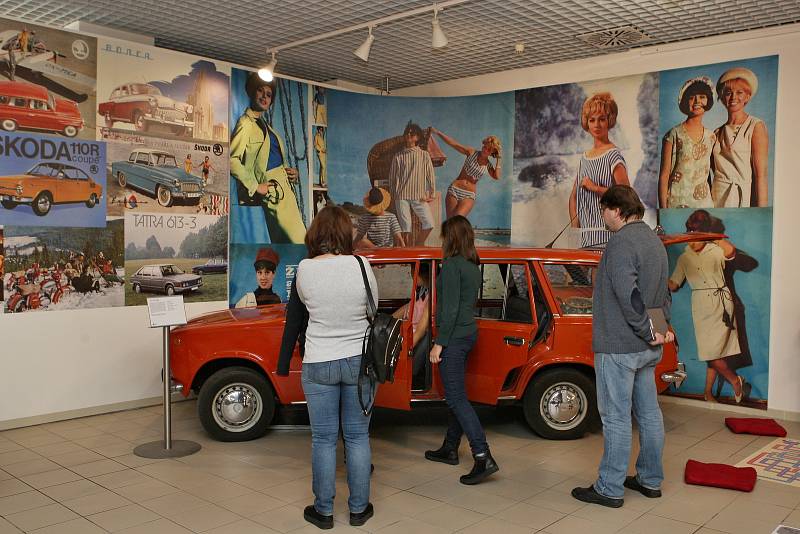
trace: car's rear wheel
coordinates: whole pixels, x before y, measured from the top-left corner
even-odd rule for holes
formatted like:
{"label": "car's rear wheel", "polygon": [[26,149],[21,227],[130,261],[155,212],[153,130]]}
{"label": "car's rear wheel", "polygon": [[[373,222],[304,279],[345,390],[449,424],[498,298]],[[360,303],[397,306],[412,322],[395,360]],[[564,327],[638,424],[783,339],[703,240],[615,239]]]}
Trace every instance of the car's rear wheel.
{"label": "car's rear wheel", "polygon": [[52,196],[47,192],[40,192],[35,198],[31,206],[34,213],[38,216],[44,216],[48,214],[52,206]]}
{"label": "car's rear wheel", "polygon": [[171,296],[175,294],[174,286],[170,284],[167,284],[165,288],[165,293],[169,296]]}
{"label": "car's rear wheel", "polygon": [[63,130],[63,134],[68,137],[74,137],[78,134],[79,130],[75,126],[71,125],[67,125]]}
{"label": "car's rear wheel", "polygon": [[10,200],[2,200],[0,203],[5,209],[9,209],[9,210],[13,209],[17,207],[18,203]]}
{"label": "car's rear wheel", "polygon": [[221,441],[234,442],[252,440],[264,435],[274,415],[276,402],[273,390],[266,378],[255,370],[239,366],[222,369],[210,376],[202,386],[198,398],[198,412],[201,423],[207,432],[214,438]]}
{"label": "car's rear wheel", "polygon": [[117,180],[119,185],[123,188],[127,186],[127,180],[125,175],[123,172],[119,171],[117,174]]}
{"label": "car's rear wheel", "polygon": [[536,433],[545,438],[560,440],[579,439],[599,420],[596,399],[596,390],[594,382],[590,377],[576,369],[568,368],[557,368],[542,371],[531,379],[523,399],[523,410],[527,422]]}
{"label": "car's rear wheel", "polygon": [[159,204],[164,207],[169,207],[173,205],[173,196],[171,191],[166,187],[159,185],[157,188],[156,193],[157,199]]}
{"label": "car's rear wheel", "polygon": [[0,123],[0,127],[6,131],[12,132],[17,130],[18,126],[17,122],[12,119],[3,119]]}
{"label": "car's rear wheel", "polygon": [[134,283],[133,286],[133,291],[136,293],[141,293],[141,288],[140,284],[136,283]]}
{"label": "car's rear wheel", "polygon": [[93,208],[97,203],[98,199],[96,194],[92,192],[92,194],[86,202],[86,206],[89,208]]}

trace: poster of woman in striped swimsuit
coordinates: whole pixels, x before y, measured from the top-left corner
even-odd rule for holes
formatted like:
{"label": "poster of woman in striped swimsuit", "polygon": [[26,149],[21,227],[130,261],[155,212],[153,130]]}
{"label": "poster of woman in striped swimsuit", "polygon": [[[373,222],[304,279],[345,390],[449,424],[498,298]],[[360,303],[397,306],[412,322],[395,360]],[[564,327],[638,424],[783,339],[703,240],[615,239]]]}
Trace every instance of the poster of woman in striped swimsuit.
{"label": "poster of woman in striped swimsuit", "polygon": [[584,102],[581,114],[581,127],[593,137],[593,147],[582,154],[577,174],[569,199],[569,212],[572,227],[580,229],[581,247],[604,247],[612,233],[606,229],[601,213],[599,199],[614,184],[630,185],[625,161],[617,146],[609,140],[609,130],[615,126],[618,113],[618,107],[612,95],[606,91],[592,95]]}
{"label": "poster of woman in striped swimsuit", "polygon": [[[482,141],[481,149],[466,146],[435,128],[431,128],[432,132],[436,134],[446,143],[459,152],[467,156],[458,176],[448,187],[445,200],[446,215],[448,219],[455,215],[467,216],[475,205],[477,184],[486,172],[495,180],[499,180],[501,173],[502,146],[499,138],[491,134]],[[489,157],[495,157],[494,166],[490,161]]]}

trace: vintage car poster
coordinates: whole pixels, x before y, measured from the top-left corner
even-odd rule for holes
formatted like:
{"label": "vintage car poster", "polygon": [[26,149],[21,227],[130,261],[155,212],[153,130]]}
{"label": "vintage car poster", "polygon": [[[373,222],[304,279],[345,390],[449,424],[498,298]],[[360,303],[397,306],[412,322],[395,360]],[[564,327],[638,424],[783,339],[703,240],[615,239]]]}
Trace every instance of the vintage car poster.
{"label": "vintage car poster", "polygon": [[107,131],[108,215],[120,215],[133,212],[198,214],[205,215],[227,215],[229,211],[228,192],[228,145],[221,143],[204,143],[188,140],[154,138],[136,132],[118,131]]}
{"label": "vintage car poster", "polygon": [[228,217],[198,214],[148,213],[126,212],[125,217],[125,266],[126,272],[125,305],[145,305],[148,296],[183,294],[186,302],[217,301],[227,301],[227,263]]}
{"label": "vintage car poster", "polygon": [[308,256],[305,245],[279,244],[232,244],[230,250],[230,259],[231,271],[229,279],[229,307],[234,308],[252,307],[264,303],[287,302],[297,267],[300,261]]}
{"label": "vintage car poster", "polygon": [[106,228],[63,228],[8,226],[4,228],[4,260],[3,293],[6,313],[83,309],[122,306],[124,302],[123,282],[124,278],[123,222],[121,218],[109,220]]}
{"label": "vintage car poster", "polygon": [[95,140],[96,73],[97,69],[97,38],[11,20],[0,18],[0,128],[6,131],[18,131],[35,132]]}
{"label": "vintage car poster", "polygon": [[[311,116],[309,85],[276,77],[272,87],[259,79],[256,72],[233,68],[231,75],[231,150],[230,154],[231,228],[231,243],[303,243],[310,201],[309,159],[313,152],[313,141],[309,136]],[[282,154],[272,152],[271,138],[275,141]],[[268,127],[271,135],[268,139],[263,132],[264,125]]]}
{"label": "vintage car poster", "polygon": [[[369,213],[377,216],[383,213],[397,219],[405,245],[438,245],[438,227],[451,214],[465,215],[476,229],[476,238],[481,246],[508,245],[511,229],[511,160],[514,137],[513,124],[514,96],[511,92],[470,97],[442,98],[389,97],[328,90],[326,94],[327,106],[327,128],[325,139],[329,156],[327,162],[327,194],[333,202],[350,210],[355,221]],[[409,172],[416,183],[405,183],[400,173],[392,178],[392,166],[399,167],[405,157],[413,167]],[[403,133],[414,129],[414,138],[407,147]],[[384,190],[373,195],[373,203],[366,198],[374,185]],[[477,157],[476,170],[461,172]],[[396,244],[391,237],[380,245],[389,246]]]}
{"label": "vintage car poster", "polygon": [[[2,227],[0,227],[0,281],[4,281],[4,231]],[[5,284],[0,282],[0,302],[3,302],[3,304],[0,308],[0,313],[3,313],[5,309],[4,300],[4,292]]]}
{"label": "vintage car poster", "polygon": [[146,135],[200,141],[208,144],[228,142],[228,97],[230,76],[228,68],[206,59],[129,42],[100,39],[98,45],[98,73],[97,122],[100,138],[106,138],[109,129],[138,132]]}
{"label": "vintage car poster", "polygon": [[742,380],[744,397],[742,405],[766,409],[768,400],[771,260],[772,242],[772,209],[709,208],[705,209],[660,209],[660,222],[667,234],[696,230],[717,232],[727,237],[718,241],[668,246],[672,298],[671,322],[680,345],[679,359],[685,363],[688,378],[675,394],[713,402],[735,403],[732,381]]}
{"label": "vintage car poster", "polygon": [[[604,246],[610,234],[605,230],[599,215],[599,200],[604,184],[627,182],[635,188],[647,208],[645,220],[654,226],[657,204],[658,140],[658,74],[644,74],[625,77],[520,90],[516,92],[514,163],[514,187],[512,211],[512,243],[519,246],[544,246],[555,240],[555,247],[568,248]],[[589,120],[602,114],[609,117],[595,127]]]}
{"label": "vintage car poster", "polygon": [[35,135],[21,132],[17,133],[0,132],[0,225],[80,227],[104,227],[106,223],[106,164],[105,143]]}
{"label": "vintage car poster", "polygon": [[[659,180],[659,204],[660,208],[763,207],[772,205],[776,109],[777,102],[778,55],[659,72],[660,102],[659,146],[661,157]],[[690,97],[694,106],[689,108]]]}

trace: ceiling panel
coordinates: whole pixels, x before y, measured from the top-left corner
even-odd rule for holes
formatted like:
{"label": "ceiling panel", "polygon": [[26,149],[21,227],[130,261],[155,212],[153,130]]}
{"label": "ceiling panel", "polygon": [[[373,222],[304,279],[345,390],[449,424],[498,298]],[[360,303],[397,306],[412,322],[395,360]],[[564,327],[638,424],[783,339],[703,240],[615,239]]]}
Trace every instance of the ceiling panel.
{"label": "ceiling panel", "polygon": [[[501,71],[591,57],[627,49],[599,50],[577,38],[581,34],[631,24],[651,37],[637,46],[659,44],[800,22],[800,0],[581,0],[475,0],[445,9],[438,17],[450,41],[445,49],[431,50],[431,12],[382,25],[374,30],[375,40],[368,64],[351,54],[367,35],[366,29],[282,51],[278,54],[278,73],[321,82],[340,79],[375,87],[382,86],[385,75],[394,89]],[[227,2],[204,0],[163,2],[159,0],[0,0],[0,14],[60,27],[79,20],[154,37],[158,46],[254,67],[267,63],[266,48],[279,45],[432,4],[430,0],[378,0],[238,1],[234,10]],[[525,43],[525,54],[514,55],[514,44]]]}

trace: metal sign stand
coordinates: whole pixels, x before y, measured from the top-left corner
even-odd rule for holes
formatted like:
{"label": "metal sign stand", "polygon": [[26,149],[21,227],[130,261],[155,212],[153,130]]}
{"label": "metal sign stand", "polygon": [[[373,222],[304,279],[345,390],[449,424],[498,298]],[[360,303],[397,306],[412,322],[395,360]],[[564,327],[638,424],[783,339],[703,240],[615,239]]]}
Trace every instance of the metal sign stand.
{"label": "metal sign stand", "polygon": [[[196,453],[201,449],[201,444],[186,440],[173,440],[171,434],[171,394],[170,361],[169,343],[170,325],[161,324],[163,332],[163,397],[164,419],[164,439],[146,443],[138,446],[133,450],[134,454],[141,457],[155,459],[174,458],[186,456]],[[162,300],[164,299],[148,299],[148,304],[150,308],[150,301]],[[154,322],[151,311],[151,325]],[[182,297],[180,297],[182,309]]]}

